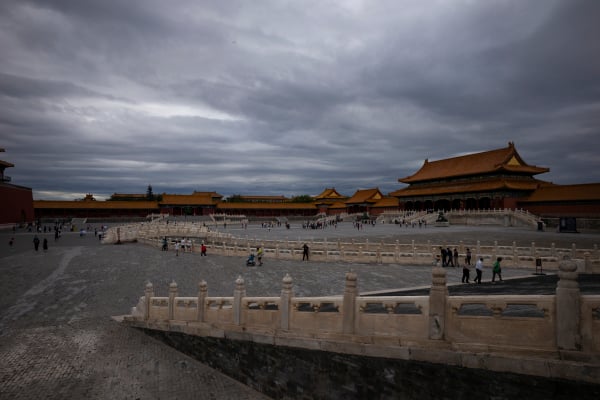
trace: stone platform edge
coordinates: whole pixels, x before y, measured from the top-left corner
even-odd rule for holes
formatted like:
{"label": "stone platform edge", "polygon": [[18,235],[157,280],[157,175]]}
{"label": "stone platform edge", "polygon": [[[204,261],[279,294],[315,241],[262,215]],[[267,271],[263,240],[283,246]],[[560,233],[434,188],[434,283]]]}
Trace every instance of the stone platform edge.
{"label": "stone platform edge", "polygon": [[600,384],[600,361],[596,355],[588,355],[575,351],[551,351],[460,343],[450,344],[442,340],[401,340],[397,337],[379,338],[376,342],[370,337],[346,336],[342,334],[321,335],[317,337],[299,336],[286,331],[250,332],[239,326],[232,325],[225,328],[217,328],[208,323],[180,321],[145,321],[129,315],[111,317],[116,321],[129,327],[221,339],[252,342],[269,345],[369,357],[393,359],[441,364],[467,368],[535,376],[539,377]]}

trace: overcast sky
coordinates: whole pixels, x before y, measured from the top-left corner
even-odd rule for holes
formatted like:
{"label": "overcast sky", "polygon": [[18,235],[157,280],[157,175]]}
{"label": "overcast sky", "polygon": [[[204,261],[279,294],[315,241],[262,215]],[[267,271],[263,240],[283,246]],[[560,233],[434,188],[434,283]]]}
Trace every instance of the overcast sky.
{"label": "overcast sky", "polygon": [[551,169],[537,178],[561,184],[600,182],[600,1],[550,0],[423,1],[331,0],[262,1],[64,0],[4,0],[0,2],[0,144],[7,151],[0,158],[16,165],[6,171],[13,183],[33,188],[35,199],[76,199],[92,192],[99,200],[113,193],[144,193],[150,183],[155,193],[184,193],[215,190],[221,194],[316,195],[329,186],[349,196],[358,189],[378,187],[385,193],[404,187],[397,179],[416,173],[425,159],[434,160],[505,147],[511,140],[527,163]]}

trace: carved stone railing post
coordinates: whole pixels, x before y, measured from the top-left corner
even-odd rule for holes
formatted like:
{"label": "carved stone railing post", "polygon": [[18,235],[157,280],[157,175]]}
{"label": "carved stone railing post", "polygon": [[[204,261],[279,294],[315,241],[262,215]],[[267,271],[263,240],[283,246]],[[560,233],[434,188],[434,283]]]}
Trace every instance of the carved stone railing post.
{"label": "carved stone railing post", "polygon": [[356,297],[358,296],[357,277],[356,273],[351,271],[346,274],[345,288],[343,298],[343,333],[348,334],[354,334]]}
{"label": "carved stone railing post", "polygon": [[593,269],[591,261],[591,255],[589,252],[585,252],[584,255],[584,271],[582,272],[589,274],[593,273]]}
{"label": "carved stone railing post", "polygon": [[563,256],[559,263],[559,270],[558,274],[559,278],[556,291],[556,331],[557,345],[559,349],[568,350],[581,350],[580,321],[580,291],[577,279],[577,263],[568,256]]}
{"label": "carved stone railing post", "polygon": [[282,281],[283,285],[281,293],[280,306],[280,328],[283,330],[289,330],[290,322],[290,315],[292,304],[292,299],[293,295],[292,284],[293,280],[289,274],[286,274]]}
{"label": "carved stone railing post", "polygon": [[234,325],[241,325],[242,321],[242,299],[246,296],[245,283],[244,279],[239,275],[235,282],[233,309]]}
{"label": "carved stone railing post", "polygon": [[199,288],[197,302],[197,320],[201,322],[205,322],[205,317],[206,299],[208,295],[207,282],[203,280],[198,283]]}
{"label": "carved stone railing post", "polygon": [[178,287],[177,283],[173,281],[169,286],[169,292],[168,317],[169,321],[174,319],[175,299],[177,297],[178,293]]}
{"label": "carved stone railing post", "polygon": [[151,317],[150,316],[151,298],[155,296],[154,295],[153,284],[149,282],[146,284],[145,291],[145,296],[144,302],[145,306],[144,315],[144,319],[147,320]]}
{"label": "carved stone railing post", "polygon": [[446,272],[444,268],[438,267],[434,267],[432,271],[432,285],[430,290],[429,303],[429,339],[440,340],[444,339],[445,333],[445,320],[446,304],[448,293],[446,282]]}

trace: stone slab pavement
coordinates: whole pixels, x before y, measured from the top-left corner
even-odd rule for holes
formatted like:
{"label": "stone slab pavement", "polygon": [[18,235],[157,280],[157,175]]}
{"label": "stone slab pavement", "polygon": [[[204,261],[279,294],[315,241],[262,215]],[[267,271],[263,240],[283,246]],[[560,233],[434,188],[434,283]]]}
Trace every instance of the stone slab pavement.
{"label": "stone slab pavement", "polygon": [[[180,296],[196,296],[199,280],[207,280],[209,296],[232,296],[236,277],[243,276],[248,296],[279,296],[281,289],[281,281],[288,272],[293,278],[295,294],[299,296],[342,295],[345,273],[351,270],[357,273],[360,292],[366,292],[431,285],[431,267],[335,263],[265,260],[263,267],[245,268],[245,257],[226,257],[185,253],[178,255],[139,244],[103,245],[90,233],[82,237],[77,233],[66,233],[56,242],[51,233],[37,235],[50,241],[48,252],[33,250],[33,232],[0,230],[0,395],[0,399],[225,399],[263,399],[267,398],[251,388],[252,382],[240,383],[201,363],[190,358],[134,329],[124,327],[113,321],[110,316],[128,314],[143,293],[145,284],[152,281],[157,295],[167,295],[168,285],[173,281],[178,283]],[[368,226],[359,231],[349,223],[340,223],[336,229],[306,230],[294,223],[291,230],[280,228],[266,229],[254,224],[245,229],[235,227],[219,228],[240,237],[311,240],[348,238],[407,242],[457,243],[457,241],[508,244],[529,245],[534,240],[538,246],[570,247],[573,242],[579,247],[591,248],[600,241],[599,234],[563,234],[494,227],[402,228],[392,225]],[[528,270],[503,268],[505,278],[532,274]],[[448,268],[449,284],[460,282],[461,268]],[[485,271],[484,280],[490,280],[491,272]],[[14,237],[13,247],[7,244]]]}

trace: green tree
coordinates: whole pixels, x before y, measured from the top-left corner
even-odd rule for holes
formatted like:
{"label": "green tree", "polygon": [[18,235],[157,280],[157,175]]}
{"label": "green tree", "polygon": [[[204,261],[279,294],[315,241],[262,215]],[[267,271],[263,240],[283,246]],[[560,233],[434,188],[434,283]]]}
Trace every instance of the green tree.
{"label": "green tree", "polygon": [[244,202],[243,201],[242,196],[239,194],[235,194],[233,195],[232,195],[227,198],[227,202],[234,203]]}
{"label": "green tree", "polygon": [[306,195],[301,195],[292,197],[291,202],[294,203],[309,203],[313,202],[313,198],[309,195],[308,195],[304,194]]}
{"label": "green tree", "polygon": [[153,200],[154,200],[154,196],[152,186],[150,185],[148,185],[146,195],[146,199],[150,201]]}

